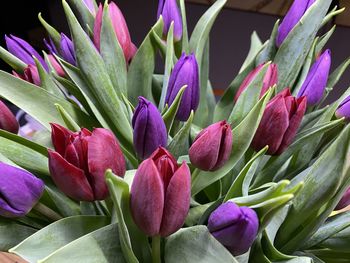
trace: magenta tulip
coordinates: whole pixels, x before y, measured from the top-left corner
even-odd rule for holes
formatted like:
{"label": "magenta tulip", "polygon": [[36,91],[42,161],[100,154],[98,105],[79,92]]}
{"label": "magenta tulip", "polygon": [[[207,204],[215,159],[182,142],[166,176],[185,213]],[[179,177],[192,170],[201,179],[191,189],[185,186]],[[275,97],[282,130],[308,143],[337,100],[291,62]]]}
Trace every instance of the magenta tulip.
{"label": "magenta tulip", "polygon": [[17,134],[19,129],[19,124],[14,115],[6,105],[0,100],[0,129],[5,130],[9,132]]}

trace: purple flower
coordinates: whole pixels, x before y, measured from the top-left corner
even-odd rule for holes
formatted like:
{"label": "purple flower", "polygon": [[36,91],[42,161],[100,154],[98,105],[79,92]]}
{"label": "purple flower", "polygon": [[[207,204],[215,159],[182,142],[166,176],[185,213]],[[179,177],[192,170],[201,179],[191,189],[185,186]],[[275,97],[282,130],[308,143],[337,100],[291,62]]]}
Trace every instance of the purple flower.
{"label": "purple flower", "polygon": [[132,122],[133,130],[134,128],[133,137],[134,147],[137,154],[141,159],[146,159],[160,146],[166,147],[167,143],[167,132],[166,127],[161,115],[156,107],[149,101],[143,97],[139,97],[139,103],[137,107],[133,116]]}
{"label": "purple flower", "polygon": [[348,96],[340,105],[337,110],[335,114],[338,118],[343,118],[343,117],[348,121],[350,121],[350,96]]}
{"label": "purple flower", "polygon": [[350,205],[350,189],[349,187],[339,202],[335,209],[338,210],[344,209],[345,208]]}
{"label": "purple flower", "polygon": [[49,51],[49,53],[58,55],[59,53],[52,39],[53,38],[49,38],[49,40],[45,39],[43,40],[46,47]]}
{"label": "purple flower", "polygon": [[63,33],[61,33],[61,39],[60,46],[61,54],[64,60],[73,65],[76,65],[76,61],[75,54],[74,45],[70,38],[68,37]]}
{"label": "purple flower", "polygon": [[255,211],[247,207],[239,207],[234,203],[229,201],[219,206],[210,216],[208,222],[208,228],[212,235],[223,245],[235,256],[241,255],[248,251],[252,245],[257,235],[259,226],[259,220]]}
{"label": "purple flower", "polygon": [[48,67],[45,61],[42,56],[40,56],[38,52],[27,42],[22,39],[12,35],[9,37],[5,35],[5,39],[8,51],[19,59],[21,60],[28,65],[35,65],[35,61],[33,57],[34,56],[42,65],[48,71]]}
{"label": "purple flower", "polygon": [[313,105],[318,104],[322,99],[327,84],[331,63],[331,54],[330,50],[326,50],[316,61],[311,68],[297,96],[298,98],[303,96],[307,96],[307,105]]}
{"label": "purple flower", "polygon": [[166,96],[165,103],[171,105],[175,99],[179,91],[183,86],[188,85],[183,95],[177,114],[176,118],[181,121],[186,121],[190,115],[191,111],[196,110],[199,104],[200,93],[199,78],[199,74],[198,65],[194,54],[188,55],[187,56],[184,52],[175,65],[170,77]]}
{"label": "purple flower", "polygon": [[0,162],[0,168],[1,172],[0,181],[0,216],[11,218],[22,217],[26,215],[33,208],[40,198],[44,190],[44,183],[39,179],[34,176],[30,173],[24,170],[8,165],[4,163]]}
{"label": "purple flower", "polygon": [[158,18],[162,15],[164,23],[163,34],[166,37],[168,33],[171,24],[174,20],[174,39],[175,41],[179,41],[181,39],[183,31],[182,24],[182,20],[179,9],[177,5],[176,0],[159,0],[157,15]]}
{"label": "purple flower", "polygon": [[287,37],[290,32],[294,27],[300,20],[308,9],[316,0],[295,0],[279,27],[276,41],[276,45],[279,47]]}

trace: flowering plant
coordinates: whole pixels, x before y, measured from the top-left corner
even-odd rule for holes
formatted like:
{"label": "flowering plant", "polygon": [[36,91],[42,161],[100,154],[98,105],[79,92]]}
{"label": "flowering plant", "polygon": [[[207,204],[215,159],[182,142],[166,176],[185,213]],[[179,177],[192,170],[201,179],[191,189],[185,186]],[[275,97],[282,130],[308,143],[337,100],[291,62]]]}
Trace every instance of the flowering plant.
{"label": "flowering plant", "polygon": [[[94,0],[63,0],[63,6],[70,29],[70,36],[60,33],[38,15],[50,38],[45,40],[47,51],[40,54],[27,42],[15,36],[6,36],[7,50],[0,47],[0,57],[13,68],[13,75],[0,70],[0,96],[19,107],[31,122],[20,128],[15,117],[4,103],[0,103],[0,250],[17,254],[29,262],[260,262],[348,262],[350,258],[350,212],[344,209],[349,203],[350,176],[349,163],[350,127],[347,123],[350,118],[349,89],[336,101],[326,107],[322,104],[350,63],[349,58],[331,74],[331,52],[323,49],[336,28],[319,37],[319,29],[342,10],[329,10],[331,0],[296,0],[282,22],[277,21],[270,38],[263,44],[256,36],[252,38],[250,51],[240,71],[220,99],[216,102],[209,78],[209,33],[226,0],[217,0],[199,20],[190,37],[186,25],[186,10],[184,0],[160,0],[157,21],[138,48],[134,45],[122,13],[115,3],[96,4]],[[164,63],[164,73],[155,74],[155,62],[158,55]]]}

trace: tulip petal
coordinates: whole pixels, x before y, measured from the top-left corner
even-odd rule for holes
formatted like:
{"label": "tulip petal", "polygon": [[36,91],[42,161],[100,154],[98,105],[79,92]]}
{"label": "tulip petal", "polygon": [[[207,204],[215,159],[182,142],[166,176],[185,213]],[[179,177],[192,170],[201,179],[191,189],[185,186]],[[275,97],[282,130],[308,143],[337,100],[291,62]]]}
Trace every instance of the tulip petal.
{"label": "tulip petal", "polygon": [[218,231],[219,230],[227,227],[231,225],[233,223],[231,222],[236,222],[241,216],[241,211],[237,204],[233,202],[226,202],[221,205],[213,212],[211,214],[208,220],[208,228],[210,232]]}
{"label": "tulip petal", "polygon": [[52,131],[52,133],[51,137],[54,148],[60,155],[64,156],[65,154],[65,150],[68,140],[71,135],[73,135],[73,132],[58,124],[54,123],[50,123]]}
{"label": "tulip petal", "polygon": [[94,201],[94,197],[92,189],[83,171],[82,170],[67,162],[59,153],[49,150],[49,163],[50,173],[53,180],[60,190],[64,192],[68,196],[78,201]]}
{"label": "tulip petal", "polygon": [[0,102],[0,129],[7,130],[5,131],[11,132],[17,134],[19,130],[19,125],[17,120],[13,113],[10,110],[1,100]]}
{"label": "tulip petal", "polygon": [[105,180],[105,173],[107,169],[111,169],[113,173],[123,178],[126,169],[125,164],[125,160],[123,154],[119,145],[114,135],[111,131],[102,128],[98,128],[93,130],[91,137],[89,137],[88,142],[88,164],[89,172],[91,176],[92,183],[91,184],[93,189],[94,195],[96,200],[102,200],[106,198],[109,194],[107,186]]}
{"label": "tulip petal", "polygon": [[345,208],[350,205],[350,188],[348,188],[348,189],[343,196],[337,205],[335,209],[336,210],[340,210]]}
{"label": "tulip petal", "polygon": [[149,236],[154,236],[159,234],[161,225],[164,206],[164,186],[158,171],[152,159],[147,159],[141,163],[135,175],[131,189],[130,205],[133,218],[137,226],[145,233]]}
{"label": "tulip petal", "polygon": [[191,176],[190,171],[186,163],[184,162],[173,175],[166,190],[165,198],[165,202],[164,209],[160,231],[160,235],[164,237],[169,236],[180,228],[184,223],[190,207],[191,187]]}

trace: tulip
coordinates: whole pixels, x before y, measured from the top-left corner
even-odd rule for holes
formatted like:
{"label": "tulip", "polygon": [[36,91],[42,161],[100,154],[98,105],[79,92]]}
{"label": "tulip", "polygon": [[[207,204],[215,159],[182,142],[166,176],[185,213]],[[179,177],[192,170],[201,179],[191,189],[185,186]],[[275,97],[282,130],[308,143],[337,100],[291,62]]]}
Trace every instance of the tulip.
{"label": "tulip", "polygon": [[131,188],[131,193],[130,206],[132,215],[135,223],[144,233],[151,237],[158,236],[166,237],[177,231],[183,225],[190,206],[190,198],[191,192],[190,187],[191,177],[189,168],[184,161],[180,167],[173,156],[164,148],[160,147],[152,154],[150,158],[143,161],[140,165],[135,175]]}
{"label": "tulip", "polygon": [[125,173],[125,160],[119,145],[113,133],[106,129],[100,128],[93,129],[93,132],[83,128],[80,132],[73,132],[57,124],[51,124],[52,130],[52,142],[56,151],[49,150],[49,167],[52,179],[61,191],[70,197],[78,201],[92,201],[105,199],[108,195],[108,189],[105,180],[105,170],[110,169],[117,175],[122,177]]}
{"label": "tulip", "polygon": [[175,41],[179,41],[181,39],[183,31],[182,24],[182,20],[179,9],[177,5],[176,0],[159,0],[157,16],[158,18],[162,15],[164,23],[163,32],[163,36],[166,37],[168,33],[171,23],[174,22],[174,39]]}
{"label": "tulip", "polygon": [[64,60],[73,65],[76,65],[76,62],[74,45],[70,38],[63,33],[61,33],[61,37],[59,51],[57,49],[51,38],[48,41],[44,39],[44,42],[46,46],[51,54],[60,55]]}
{"label": "tulip", "polygon": [[38,59],[38,60],[43,66],[48,71],[48,67],[45,61],[42,56],[40,56],[38,52],[27,42],[20,38],[10,35],[10,37],[6,36],[5,35],[5,39],[8,51],[26,64],[29,65],[35,65],[35,61],[33,57],[33,56]]}
{"label": "tulip", "polygon": [[51,64],[51,65],[59,76],[64,77],[65,77],[65,73],[63,69],[56,59],[53,55],[48,55],[48,58]]}
{"label": "tulip", "polygon": [[308,105],[313,105],[317,104],[321,101],[327,84],[331,63],[331,59],[330,50],[326,50],[316,61],[311,68],[303,84],[298,93],[297,97],[306,96]]}
{"label": "tulip", "polygon": [[49,51],[50,54],[56,54],[56,55],[60,53],[58,51],[56,47],[56,46],[53,41],[52,38],[49,38],[49,40],[45,39],[43,40],[46,47]]}
{"label": "tulip", "polygon": [[259,151],[267,145],[269,146],[267,153],[271,155],[279,155],[288,147],[293,140],[300,125],[306,109],[306,97],[294,98],[296,97],[291,96],[289,89],[285,89],[269,102],[264,112],[262,119],[254,137],[251,145],[254,150]]}
{"label": "tulip", "polygon": [[12,133],[17,134],[19,129],[19,125],[14,115],[6,105],[1,101],[0,102],[0,129],[5,130]]}
{"label": "tulip", "polygon": [[19,78],[28,82],[36,85],[39,86],[41,85],[41,82],[38,70],[36,66],[34,65],[29,64],[24,70],[23,74],[20,74],[14,71],[13,70],[13,75],[18,78]]}
{"label": "tulip", "polygon": [[[270,64],[268,67],[263,80],[262,89],[261,87],[260,97],[262,97],[270,87],[272,87],[277,84],[278,73],[277,66],[276,64]],[[264,64],[261,64],[249,73],[240,86],[234,98],[235,103],[238,99],[242,92],[246,90],[246,89],[249,85],[256,77],[262,69],[264,66]]]}
{"label": "tulip", "polygon": [[335,209],[336,210],[340,210],[345,208],[350,205],[350,189],[349,187],[337,205]]}
{"label": "tulip", "polygon": [[39,179],[34,176],[30,173],[21,169],[14,167],[4,163],[0,162],[0,168],[1,172],[0,181],[0,216],[8,218],[24,217],[35,205],[39,200],[44,190],[44,183]]}
{"label": "tulip", "polygon": [[132,125],[134,130],[133,135],[134,148],[139,158],[143,159],[147,158],[160,146],[166,147],[167,143],[167,132],[166,127],[161,115],[156,107],[149,101],[143,97],[139,97],[139,103],[136,109],[132,119]]}
{"label": "tulip", "polygon": [[199,80],[199,76],[198,65],[194,54],[188,55],[187,56],[184,52],[175,65],[170,77],[165,101],[166,104],[171,105],[175,99],[179,91],[183,86],[188,85],[182,97],[176,117],[179,121],[186,121],[190,115],[191,111],[196,110],[199,104],[200,91]]}
{"label": "tulip", "polygon": [[348,96],[340,105],[336,111],[335,115],[339,118],[343,118],[343,117],[348,121],[350,121],[350,96]]}
{"label": "tulip", "polygon": [[287,37],[290,32],[294,27],[300,20],[309,8],[316,0],[295,0],[285,17],[280,25],[278,29],[278,33],[277,37],[276,42],[277,47],[279,47]]}
{"label": "tulip", "polygon": [[222,167],[226,162],[229,158],[231,153],[232,147],[232,133],[230,125],[225,121],[220,121],[222,122],[215,123],[203,130],[198,134],[189,150],[189,155],[191,163],[202,170],[209,171],[214,171]]}
{"label": "tulip", "polygon": [[212,235],[235,256],[241,255],[247,252],[252,245],[258,233],[259,224],[259,220],[255,211],[247,207],[239,207],[234,203],[229,201],[221,205],[213,212],[211,214],[208,220],[208,228]]}
{"label": "tulip", "polygon": [[[132,58],[132,53],[135,52],[134,49],[129,32],[125,19],[122,13],[118,7],[114,2],[110,2],[108,8],[109,14],[116,36],[123,51],[127,62]],[[94,27],[94,43],[98,50],[100,50],[100,38],[102,25],[103,15],[103,6],[100,4],[96,15]]]}

